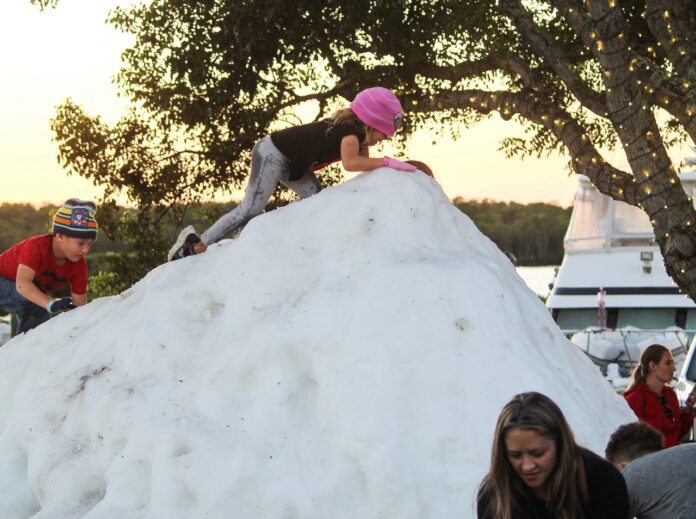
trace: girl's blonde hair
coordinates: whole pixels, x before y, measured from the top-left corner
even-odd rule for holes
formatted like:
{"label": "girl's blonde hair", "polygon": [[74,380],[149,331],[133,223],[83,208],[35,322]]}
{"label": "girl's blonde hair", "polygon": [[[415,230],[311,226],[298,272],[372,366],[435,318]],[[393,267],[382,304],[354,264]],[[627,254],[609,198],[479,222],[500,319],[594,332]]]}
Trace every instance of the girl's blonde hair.
{"label": "girl's blonde hair", "polygon": [[368,140],[368,132],[370,127],[359,119],[352,109],[347,107],[336,110],[329,118],[330,123],[327,132],[331,130],[336,124],[351,124],[363,128],[365,135],[364,141],[360,143],[361,146],[366,145]]}
{"label": "girl's blonde hair", "polygon": [[631,381],[626,391],[633,388],[638,384],[646,381],[649,374],[649,365],[651,361],[657,364],[661,361],[665,353],[669,353],[671,351],[664,346],[659,344],[651,344],[642,351],[639,363],[634,369],[631,376]]}
{"label": "girl's blonde hair", "polygon": [[490,470],[479,487],[479,498],[485,493],[489,500],[491,516],[496,519],[511,519],[524,516],[524,503],[529,501],[530,488],[514,470],[508,459],[505,441],[508,431],[515,428],[532,431],[554,441],[556,446],[556,464],[544,485],[545,493],[548,497],[547,506],[551,516],[560,519],[577,519],[579,499],[576,483],[577,460],[577,447],[571,430],[561,411],[553,401],[541,393],[529,392],[516,395],[501,411],[496,427],[493,444]]}

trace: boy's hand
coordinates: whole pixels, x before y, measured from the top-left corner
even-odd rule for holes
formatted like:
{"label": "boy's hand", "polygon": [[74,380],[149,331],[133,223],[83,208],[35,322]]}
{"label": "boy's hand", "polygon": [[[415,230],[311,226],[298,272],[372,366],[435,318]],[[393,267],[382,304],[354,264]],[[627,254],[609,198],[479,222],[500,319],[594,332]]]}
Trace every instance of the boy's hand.
{"label": "boy's hand", "polygon": [[397,170],[409,172],[414,172],[418,169],[415,166],[398,160],[390,157],[385,156],[383,160],[384,166],[392,168]]}
{"label": "boy's hand", "polygon": [[49,302],[46,308],[48,312],[52,314],[62,311],[76,308],[72,301],[72,298],[68,297],[64,297],[62,298],[53,300]]}

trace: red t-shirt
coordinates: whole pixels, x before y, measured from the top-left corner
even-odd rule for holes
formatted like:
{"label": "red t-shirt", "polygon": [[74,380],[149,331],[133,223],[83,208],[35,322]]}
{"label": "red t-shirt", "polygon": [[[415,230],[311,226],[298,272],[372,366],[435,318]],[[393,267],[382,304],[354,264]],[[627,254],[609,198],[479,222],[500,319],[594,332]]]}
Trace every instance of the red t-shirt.
{"label": "red t-shirt", "polygon": [[21,264],[33,269],[35,273],[34,283],[41,291],[46,292],[63,287],[66,283],[70,284],[71,292],[80,295],[85,294],[87,290],[87,266],[83,257],[77,262],[66,260],[63,265],[57,265],[53,252],[52,244],[53,234],[32,236],[16,244],[0,255],[0,276],[16,281],[17,268]]}

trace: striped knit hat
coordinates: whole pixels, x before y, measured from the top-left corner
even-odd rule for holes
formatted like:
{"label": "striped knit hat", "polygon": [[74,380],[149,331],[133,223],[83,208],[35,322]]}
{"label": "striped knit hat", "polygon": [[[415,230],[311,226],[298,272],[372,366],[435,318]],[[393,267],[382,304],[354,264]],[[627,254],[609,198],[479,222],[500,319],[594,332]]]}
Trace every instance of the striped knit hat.
{"label": "striped knit hat", "polygon": [[360,91],[351,103],[350,107],[357,117],[364,123],[390,137],[394,136],[403,116],[403,111],[400,103],[397,97],[388,89],[381,87],[373,87]]}
{"label": "striped knit hat", "polygon": [[71,198],[65,202],[61,208],[57,211],[53,219],[53,233],[59,233],[71,237],[96,240],[97,236],[98,225],[95,218],[96,212],[96,205],[90,201],[86,201],[75,198]]}

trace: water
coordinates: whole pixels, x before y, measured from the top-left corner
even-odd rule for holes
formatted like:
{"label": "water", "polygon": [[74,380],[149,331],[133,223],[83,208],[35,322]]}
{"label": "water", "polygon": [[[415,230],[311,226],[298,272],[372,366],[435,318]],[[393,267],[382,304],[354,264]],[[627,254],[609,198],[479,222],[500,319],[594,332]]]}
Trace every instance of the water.
{"label": "water", "polygon": [[555,273],[556,266],[541,266],[539,267],[517,267],[516,270],[526,283],[535,293],[544,298],[548,296],[550,292],[550,287],[548,286],[552,283]]}

